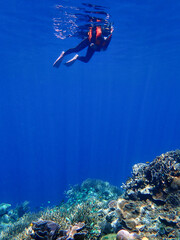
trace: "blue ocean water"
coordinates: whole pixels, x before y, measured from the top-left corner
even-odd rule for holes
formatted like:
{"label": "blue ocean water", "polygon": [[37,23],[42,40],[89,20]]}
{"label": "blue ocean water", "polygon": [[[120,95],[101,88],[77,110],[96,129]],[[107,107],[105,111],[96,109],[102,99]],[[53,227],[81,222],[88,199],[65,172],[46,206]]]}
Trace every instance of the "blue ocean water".
{"label": "blue ocean water", "polygon": [[111,16],[114,24],[113,37],[107,51],[95,54],[88,64],[77,62],[71,67],[62,66],[58,69],[53,68],[53,63],[62,51],[75,46],[81,40],[72,36],[63,40],[56,37],[53,24],[53,19],[58,17],[57,5],[80,7],[89,1],[64,1],[46,0],[42,1],[8,0],[1,3],[0,14],[1,22],[0,26],[1,66],[0,107],[0,202],[15,204],[28,200],[33,207],[43,205],[59,203],[64,197],[63,193],[72,185],[83,182],[86,178],[97,178],[119,186],[131,175],[131,169],[133,164],[141,162],[152,161],[157,155],[180,147],[180,42],[180,4],[178,0],[170,1],[155,0],[139,1],[134,0],[90,1],[91,4],[104,6]]}

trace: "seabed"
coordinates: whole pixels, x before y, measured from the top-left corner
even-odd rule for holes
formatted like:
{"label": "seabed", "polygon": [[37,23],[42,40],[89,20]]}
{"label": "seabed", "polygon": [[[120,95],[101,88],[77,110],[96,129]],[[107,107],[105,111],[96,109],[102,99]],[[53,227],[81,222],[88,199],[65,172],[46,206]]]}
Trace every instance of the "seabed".
{"label": "seabed", "polygon": [[33,213],[29,211],[29,203],[25,202],[14,209],[11,209],[11,205],[6,203],[0,204],[0,240],[17,239],[29,240],[33,239],[60,240],[69,240],[98,239],[105,240],[114,239],[118,240],[141,239],[141,240],[154,239],[162,240],[167,239],[180,239],[180,151],[176,150],[161,155],[157,157],[150,163],[141,163],[133,165],[132,175],[121,188],[119,188],[101,180],[91,179],[87,179],[80,185],[73,186],[66,192],[67,200],[54,207],[48,207],[37,213]]}

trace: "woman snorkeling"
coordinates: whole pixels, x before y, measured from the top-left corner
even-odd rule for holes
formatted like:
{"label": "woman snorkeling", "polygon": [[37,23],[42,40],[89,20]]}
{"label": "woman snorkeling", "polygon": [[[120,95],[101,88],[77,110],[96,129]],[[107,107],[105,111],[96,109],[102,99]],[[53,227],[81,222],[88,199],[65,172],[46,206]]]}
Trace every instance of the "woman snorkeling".
{"label": "woman snorkeling", "polygon": [[57,68],[59,67],[64,57],[69,54],[73,53],[77,53],[87,47],[87,51],[85,56],[80,56],[77,54],[71,59],[65,63],[66,66],[70,66],[77,60],[86,63],[92,58],[93,54],[97,51],[106,50],[110,42],[112,37],[113,27],[110,23],[106,23],[103,25],[96,25],[92,26],[89,28],[88,37],[86,38],[81,42],[76,47],[68,49],[67,51],[63,51],[54,63],[53,66]]}

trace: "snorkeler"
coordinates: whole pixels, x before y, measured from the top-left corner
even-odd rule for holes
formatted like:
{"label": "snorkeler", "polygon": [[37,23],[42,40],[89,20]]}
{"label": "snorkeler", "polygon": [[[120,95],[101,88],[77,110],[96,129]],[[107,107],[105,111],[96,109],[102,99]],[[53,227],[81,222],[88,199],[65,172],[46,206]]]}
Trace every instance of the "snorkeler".
{"label": "snorkeler", "polygon": [[80,56],[77,54],[71,59],[65,63],[66,66],[70,66],[77,60],[81,61],[82,62],[87,63],[91,58],[96,51],[106,50],[110,42],[112,37],[113,27],[111,24],[106,24],[102,26],[99,25],[90,27],[88,34],[88,37],[83,40],[80,44],[75,47],[70,49],[66,51],[63,51],[54,63],[53,66],[57,68],[59,67],[62,61],[65,56],[72,53],[76,53],[82,50],[87,47],[88,47],[87,51],[86,56]]}

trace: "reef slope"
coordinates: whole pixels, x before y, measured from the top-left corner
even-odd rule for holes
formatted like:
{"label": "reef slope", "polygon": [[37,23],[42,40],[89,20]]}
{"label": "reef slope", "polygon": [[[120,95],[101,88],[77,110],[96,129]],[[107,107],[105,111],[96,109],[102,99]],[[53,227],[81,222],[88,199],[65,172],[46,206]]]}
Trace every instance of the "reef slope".
{"label": "reef slope", "polygon": [[35,214],[28,212],[14,222],[9,223],[8,227],[1,232],[0,239],[22,239],[26,240],[37,239],[52,239],[57,240],[64,239],[115,239],[117,235],[117,240],[121,239],[122,235],[131,236],[122,239],[156,239],[160,240],[167,239],[180,239],[180,151],[176,150],[161,155],[157,157],[150,163],[140,163],[133,166],[132,176],[122,185],[122,189],[118,188],[100,180],[87,179],[80,185],[76,185],[70,188],[66,193],[68,200],[55,207],[47,208],[40,212]]}

